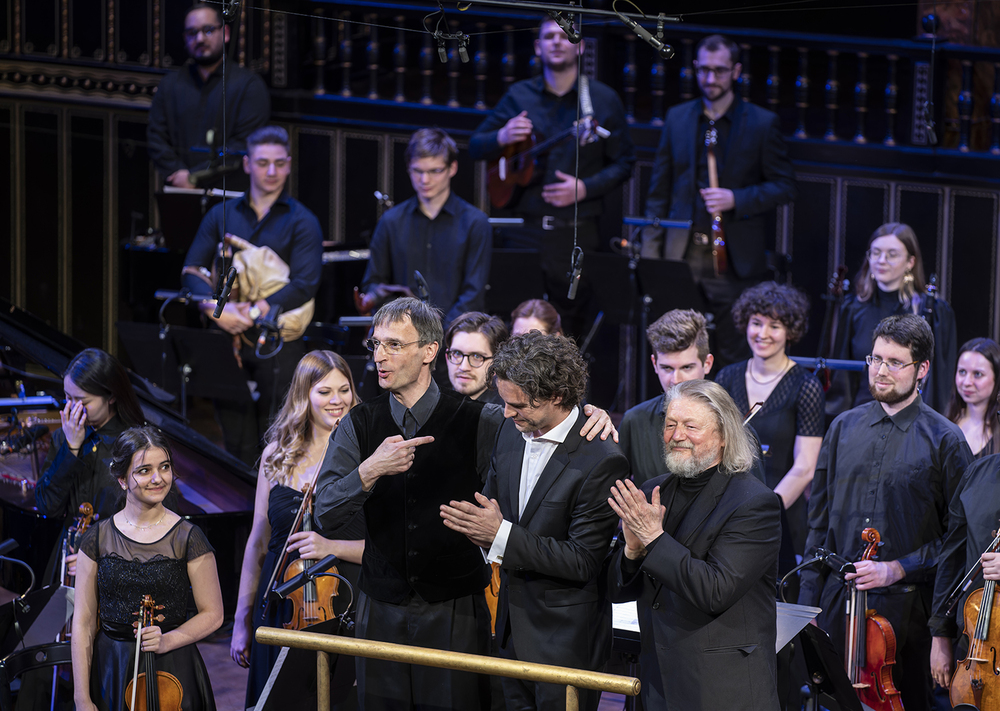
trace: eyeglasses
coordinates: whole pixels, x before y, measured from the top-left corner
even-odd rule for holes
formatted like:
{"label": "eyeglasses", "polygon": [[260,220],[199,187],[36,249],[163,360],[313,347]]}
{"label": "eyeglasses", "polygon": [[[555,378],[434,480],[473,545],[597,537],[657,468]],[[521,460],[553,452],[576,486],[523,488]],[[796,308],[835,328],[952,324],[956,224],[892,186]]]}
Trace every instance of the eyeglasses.
{"label": "eyeglasses", "polygon": [[368,350],[375,353],[380,346],[384,349],[387,354],[394,355],[401,353],[402,349],[406,347],[421,342],[418,340],[406,343],[401,343],[397,341],[381,341],[371,338],[365,340],[365,345]]}
{"label": "eyeglasses", "polygon": [[269,166],[273,164],[275,168],[280,170],[286,167],[290,161],[290,158],[286,158],[282,159],[277,159],[273,161],[269,161],[266,159],[258,159],[253,162],[260,169],[267,170]]}
{"label": "eyeglasses", "polygon": [[443,175],[448,170],[448,166],[445,167],[441,167],[425,170],[409,167],[408,172],[415,177],[419,178],[426,174],[432,177],[437,177]]}
{"label": "eyeglasses", "polygon": [[873,262],[878,262],[882,256],[885,256],[887,262],[895,262],[905,255],[899,250],[888,250],[870,249],[867,253],[868,259]]}
{"label": "eyeglasses", "polygon": [[455,365],[460,365],[465,358],[467,358],[470,366],[474,368],[481,368],[487,360],[492,360],[493,356],[485,356],[479,353],[467,353],[454,349],[449,349],[445,351],[445,356],[448,361]]}
{"label": "eyeglasses", "polygon": [[880,356],[868,355],[865,359],[868,365],[875,368],[876,372],[880,370],[882,365],[885,365],[887,369],[890,373],[897,373],[906,367],[920,363],[919,360],[907,363],[903,363],[895,360],[883,360]]}
{"label": "eyeglasses", "polygon": [[184,35],[186,39],[191,40],[197,38],[198,34],[203,34],[206,38],[210,38],[214,33],[222,28],[222,25],[207,25],[197,28],[186,28],[184,31]]}
{"label": "eyeglasses", "polygon": [[699,66],[695,68],[696,74],[701,77],[706,77],[711,74],[717,77],[720,77],[731,73],[735,67],[715,67]]}

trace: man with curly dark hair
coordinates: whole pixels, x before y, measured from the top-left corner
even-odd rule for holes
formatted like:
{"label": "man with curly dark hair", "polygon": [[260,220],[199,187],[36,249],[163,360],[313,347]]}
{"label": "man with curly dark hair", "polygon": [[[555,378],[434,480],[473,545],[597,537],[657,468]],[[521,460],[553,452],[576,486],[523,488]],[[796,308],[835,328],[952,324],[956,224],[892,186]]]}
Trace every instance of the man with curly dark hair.
{"label": "man with curly dark hair", "polygon": [[[617,480],[628,476],[628,461],[612,441],[586,441],[577,434],[583,416],[580,407],[587,383],[587,367],[574,342],[561,336],[532,332],[509,339],[495,354],[489,373],[505,403],[505,421],[497,438],[484,494],[477,494],[475,503],[455,500],[440,510],[447,526],[463,534],[482,549],[490,561],[501,564],[501,583],[496,630],[501,657],[592,670],[602,670],[610,654],[611,632],[610,604],[597,580],[618,521],[606,503],[607,493]],[[566,702],[562,686],[503,678],[503,689],[510,708],[557,708]],[[601,696],[598,692],[582,691],[579,708],[596,710]]]}

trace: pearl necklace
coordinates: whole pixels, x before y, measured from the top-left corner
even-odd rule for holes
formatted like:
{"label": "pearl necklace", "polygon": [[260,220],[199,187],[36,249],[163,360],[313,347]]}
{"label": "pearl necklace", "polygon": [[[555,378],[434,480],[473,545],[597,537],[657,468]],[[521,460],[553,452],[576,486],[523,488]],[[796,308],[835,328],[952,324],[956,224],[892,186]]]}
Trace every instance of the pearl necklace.
{"label": "pearl necklace", "polygon": [[166,508],[162,515],[155,523],[143,526],[138,525],[128,520],[128,519],[124,511],[122,511],[123,518],[125,521],[125,523],[137,530],[145,530],[159,526],[165,517],[166,513]]}

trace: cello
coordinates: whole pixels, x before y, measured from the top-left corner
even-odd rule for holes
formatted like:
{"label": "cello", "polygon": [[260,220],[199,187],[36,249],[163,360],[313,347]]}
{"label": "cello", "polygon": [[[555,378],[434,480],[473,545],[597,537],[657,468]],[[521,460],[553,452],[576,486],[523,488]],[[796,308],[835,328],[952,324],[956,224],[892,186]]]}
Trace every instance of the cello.
{"label": "cello", "polygon": [[[949,698],[954,708],[962,704],[984,711],[997,711],[1000,707],[1000,669],[997,658],[1000,645],[1000,620],[991,616],[996,600],[996,581],[986,580],[983,588],[973,591],[966,600],[963,610],[964,618],[964,633],[969,639],[968,655],[957,665],[949,687]],[[984,553],[996,552],[1000,543],[1000,536],[994,531],[995,538]]]}
{"label": "cello", "polygon": [[[867,607],[867,591],[858,590],[853,580],[848,583],[846,643],[846,668],[849,678],[861,701],[876,711],[903,711],[903,704],[898,691],[892,681],[892,667],[895,662],[896,640],[894,631],[886,618]],[[879,532],[873,528],[866,528],[862,533],[862,541],[867,545],[860,560],[873,560],[881,542]]]}
{"label": "cello", "polygon": [[[163,609],[162,605],[158,606],[150,595],[144,595],[139,611],[134,614],[140,618],[134,625],[137,629],[135,662],[133,678],[126,685],[124,697],[129,711],[182,711],[183,688],[176,676],[164,671],[157,671],[155,662],[156,652],[141,652],[142,630],[164,620],[163,614],[155,614],[155,611]],[[142,656],[145,671],[140,674],[139,669],[140,652]],[[141,687],[142,693],[137,693]]]}

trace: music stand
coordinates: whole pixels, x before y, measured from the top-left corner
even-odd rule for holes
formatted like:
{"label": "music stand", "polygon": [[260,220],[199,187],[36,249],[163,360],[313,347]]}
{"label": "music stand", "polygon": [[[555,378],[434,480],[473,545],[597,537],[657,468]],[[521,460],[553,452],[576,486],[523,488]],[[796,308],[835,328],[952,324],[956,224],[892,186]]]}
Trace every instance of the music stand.
{"label": "music stand", "polygon": [[863,705],[851,683],[844,667],[844,662],[827,633],[816,626],[807,624],[797,636],[808,673],[809,685],[818,701],[830,711],[863,711]]}
{"label": "music stand", "polygon": [[122,343],[136,373],[146,380],[154,383],[169,393],[176,395],[181,391],[179,368],[174,348],[167,330],[165,338],[160,339],[161,327],[155,324],[118,321],[116,325]]}
{"label": "music stand", "polygon": [[[72,589],[61,585],[53,585],[28,593],[23,599],[19,598],[0,607],[0,657],[6,657],[17,649],[23,643],[27,647],[50,643],[55,639],[72,615]],[[19,630],[15,628],[15,621]]]}
{"label": "music stand", "polygon": [[180,364],[182,401],[186,400],[187,394],[214,399],[219,399],[249,405],[254,401],[249,388],[246,371],[239,367],[233,352],[233,337],[221,330],[171,326],[169,333],[176,349],[177,359]]}
{"label": "music stand", "polygon": [[[163,190],[155,194],[159,212],[165,247],[172,250],[186,250],[191,244],[204,216],[210,208],[222,200],[223,191],[216,189],[210,190],[200,189],[176,188],[166,185]],[[230,190],[225,192],[228,200],[242,197],[243,193]]]}
{"label": "music stand", "polygon": [[589,277],[590,286],[593,290],[594,298],[610,323],[631,325],[638,305],[636,301],[637,291],[624,287],[632,281],[633,274],[628,256],[608,253],[587,253],[582,272]]}
{"label": "music stand", "polygon": [[505,318],[523,301],[534,298],[542,298],[545,292],[539,250],[501,249],[493,249],[489,281],[486,292],[486,312],[493,314],[500,314]]}

